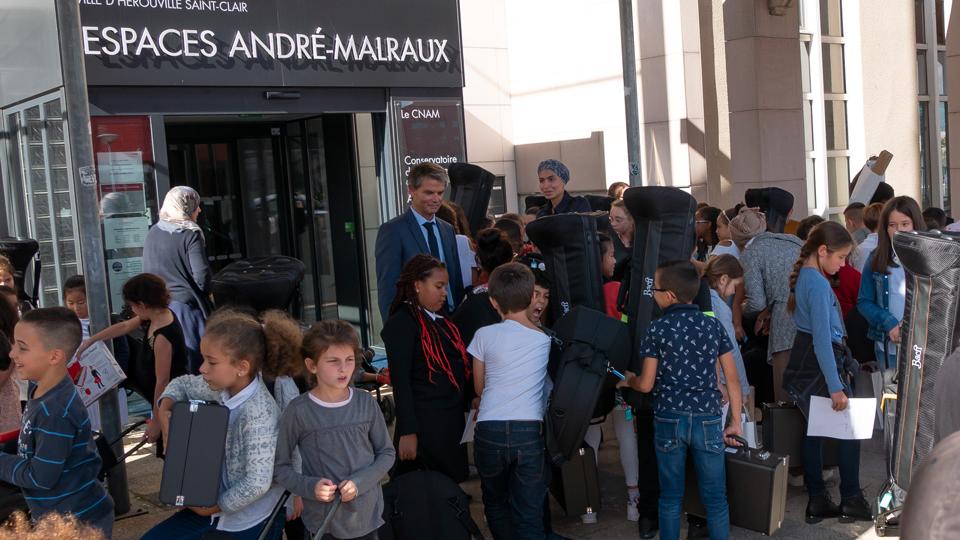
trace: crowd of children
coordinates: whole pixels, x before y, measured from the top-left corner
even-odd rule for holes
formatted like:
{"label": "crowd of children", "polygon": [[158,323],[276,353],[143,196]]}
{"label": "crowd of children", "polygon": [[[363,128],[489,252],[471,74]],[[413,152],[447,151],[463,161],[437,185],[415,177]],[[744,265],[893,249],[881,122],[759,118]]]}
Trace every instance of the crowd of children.
{"label": "crowd of children", "polygon": [[[440,259],[422,253],[404,264],[382,333],[396,405],[396,424],[392,437],[375,398],[352,387],[361,359],[357,332],[345,321],[321,321],[304,332],[286,313],[220,309],[210,316],[199,344],[202,362],[191,375],[186,342],[164,281],[151,273],[134,276],[123,286],[123,297],[133,316],[90,336],[83,277],[71,277],[63,287],[65,307],[21,311],[15,302],[0,302],[0,432],[21,429],[16,449],[0,455],[0,479],[21,487],[34,519],[65,512],[109,538],[113,524],[113,504],[97,477],[101,464],[92,435],[91,415],[78,398],[66,366],[98,341],[113,340],[131,386],[150,400],[153,407],[145,438],[168,445],[169,416],[175,402],[198,399],[220,403],[230,410],[225,459],[216,505],[184,508],[151,529],[144,539],[197,538],[217,530],[239,539],[256,538],[269,526],[267,538],[300,538],[326,525],[329,539],[373,539],[383,524],[381,483],[386,477],[426,468],[462,482],[470,476],[468,447],[460,443],[469,410],[477,409],[472,461],[480,478],[485,519],[494,538],[552,538],[547,493],[551,472],[545,451],[544,416],[552,386],[550,369],[553,341],[544,325],[551,290],[543,260],[524,246],[521,218],[479,232],[469,246],[478,263],[454,278],[470,276],[474,285],[456,313],[448,314],[449,274]],[[797,403],[805,415],[812,396],[829,397],[836,411],[846,408],[856,363],[845,345],[850,313],[864,317],[880,370],[894,368],[905,299],[905,275],[890,245],[895,232],[924,229],[924,216],[913,199],[898,196],[882,204],[848,207],[845,226],[830,221],[810,220],[794,235],[769,231],[764,213],[754,208],[700,208],[696,214],[698,242],[690,260],[661,263],[650,290],[662,313],[636,345],[641,371],[627,374],[618,387],[654,396],[648,427],[619,395],[610,409],[626,483],[628,519],[640,522],[640,536],[679,539],[687,462],[693,463],[707,522],[691,521],[690,534],[727,539],[730,527],[725,485],[724,447],[744,445],[741,420],[753,419],[759,397],[740,348],[745,334],[767,337],[773,384],[766,391]],[[843,440],[839,446],[840,503],[834,503],[824,485],[820,437],[804,437],[803,482],[809,495],[806,521],[871,519],[871,509],[860,490],[860,443]],[[611,236],[600,235],[606,313],[619,321],[619,280],[629,263],[634,226],[620,199],[610,209]],[[142,332],[144,337],[136,362],[127,363],[123,335]],[[856,297],[844,298],[837,286],[844,273],[857,279]],[[283,519],[268,520],[284,489],[292,494]],[[598,425],[587,430],[586,443],[598,448],[603,431]],[[30,383],[21,419],[16,381]],[[0,260],[0,285],[13,287],[12,270]],[[644,475],[646,445],[651,447],[657,474]]]}

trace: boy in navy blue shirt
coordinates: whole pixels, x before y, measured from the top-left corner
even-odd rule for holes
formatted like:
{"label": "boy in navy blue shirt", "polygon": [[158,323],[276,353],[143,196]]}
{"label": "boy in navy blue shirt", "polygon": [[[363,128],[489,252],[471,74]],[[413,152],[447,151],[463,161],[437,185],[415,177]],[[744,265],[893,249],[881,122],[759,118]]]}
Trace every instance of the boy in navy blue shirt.
{"label": "boy in navy blue shirt", "polygon": [[81,342],[82,333],[80,321],[73,312],[65,308],[56,307],[33,310],[25,313],[15,328],[13,349],[10,355],[20,377],[34,383],[22,420],[16,456],[0,453],[0,479],[21,487],[34,520],[52,512],[73,514],[79,520],[101,530],[107,539],[111,537],[114,513],[113,502],[97,479],[101,464],[92,435],[87,412],[67,371],[66,365]]}
{"label": "boy in navy blue shirt", "polygon": [[695,268],[688,260],[662,264],[656,271],[653,292],[655,300],[664,314],[651,323],[640,346],[640,355],[644,358],[641,376],[629,373],[621,385],[642,392],[655,391],[655,442],[660,486],[659,513],[660,539],[678,540],[688,450],[692,454],[701,495],[707,514],[708,529],[712,540],[725,540],[729,533],[729,515],[725,491],[724,444],[739,445],[732,437],[741,435],[739,421],[725,429],[721,411],[721,394],[718,383],[718,361],[728,381],[731,410],[740,411],[741,395],[731,345],[720,321],[704,313],[693,302],[700,288],[700,278]]}

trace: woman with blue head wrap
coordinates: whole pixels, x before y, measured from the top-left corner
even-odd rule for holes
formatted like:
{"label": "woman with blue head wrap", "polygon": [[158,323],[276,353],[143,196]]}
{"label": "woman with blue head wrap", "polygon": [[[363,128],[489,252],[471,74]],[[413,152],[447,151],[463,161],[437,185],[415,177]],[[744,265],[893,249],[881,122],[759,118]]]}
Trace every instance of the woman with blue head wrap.
{"label": "woman with blue head wrap", "polygon": [[538,218],[543,216],[566,213],[590,212],[591,209],[587,200],[581,197],[572,196],[566,192],[566,185],[570,180],[570,171],[561,161],[553,159],[549,159],[541,162],[538,166],[538,176],[541,193],[548,201],[540,210],[537,215]]}

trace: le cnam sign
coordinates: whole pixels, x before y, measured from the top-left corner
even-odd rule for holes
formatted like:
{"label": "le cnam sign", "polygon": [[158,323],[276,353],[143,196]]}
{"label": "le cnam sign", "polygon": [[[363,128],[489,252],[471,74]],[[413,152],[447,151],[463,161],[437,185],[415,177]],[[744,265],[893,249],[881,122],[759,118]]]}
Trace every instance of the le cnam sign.
{"label": "le cnam sign", "polygon": [[461,87],[463,83],[457,1],[443,0],[352,0],[348,1],[274,0],[80,0],[83,48],[89,85],[204,86],[304,86],[429,87]]}

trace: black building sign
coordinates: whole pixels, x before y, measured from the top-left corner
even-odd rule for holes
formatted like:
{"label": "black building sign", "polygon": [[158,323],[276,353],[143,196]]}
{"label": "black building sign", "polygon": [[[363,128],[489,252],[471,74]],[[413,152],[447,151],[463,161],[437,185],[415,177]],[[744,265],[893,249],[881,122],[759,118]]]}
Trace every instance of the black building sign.
{"label": "black building sign", "polygon": [[429,161],[446,168],[454,163],[466,161],[462,104],[459,99],[418,99],[393,97],[391,106],[397,134],[397,157],[399,178],[404,182],[412,166]]}
{"label": "black building sign", "polygon": [[276,86],[461,87],[463,82],[458,2],[450,0],[81,0],[83,48],[86,60],[88,85]]}

